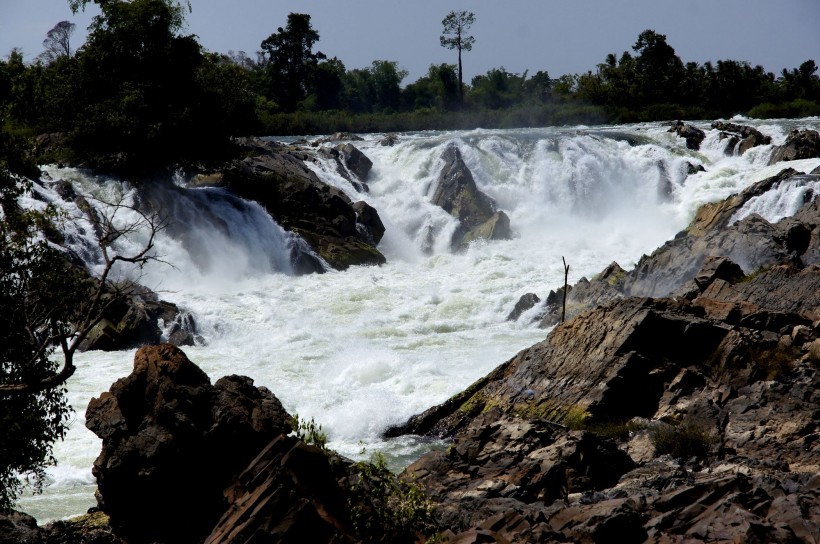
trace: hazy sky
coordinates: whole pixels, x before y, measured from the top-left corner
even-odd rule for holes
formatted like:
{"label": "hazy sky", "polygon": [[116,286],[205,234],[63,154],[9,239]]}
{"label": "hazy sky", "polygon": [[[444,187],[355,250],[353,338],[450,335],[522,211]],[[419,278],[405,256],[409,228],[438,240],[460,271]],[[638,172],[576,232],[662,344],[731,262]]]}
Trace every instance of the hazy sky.
{"label": "hazy sky", "polygon": [[[342,60],[348,69],[367,67],[374,60],[392,60],[410,73],[404,84],[417,80],[432,63],[456,63],[456,53],[440,47],[441,20],[451,10],[467,9],[477,15],[471,34],[477,39],[472,51],[464,54],[465,81],[496,66],[517,73],[545,70],[553,77],[592,70],[611,52],[618,55],[631,48],[640,32],[649,27],[665,36],[683,62],[728,59],[751,62],[777,74],[784,68],[794,68],[810,57],[820,64],[820,0],[506,0],[463,0],[454,3],[435,0],[191,0],[193,11],[187,15],[187,32],[196,34],[207,49],[220,52],[243,51],[254,57],[261,41],[285,24],[289,12],[308,13],[321,37],[316,49]],[[0,55],[5,57],[13,47],[21,47],[29,60],[41,52],[44,34],[62,19],[76,23],[75,44],[83,42],[85,30],[96,11],[92,5],[85,14],[72,15],[66,0],[0,0]]]}

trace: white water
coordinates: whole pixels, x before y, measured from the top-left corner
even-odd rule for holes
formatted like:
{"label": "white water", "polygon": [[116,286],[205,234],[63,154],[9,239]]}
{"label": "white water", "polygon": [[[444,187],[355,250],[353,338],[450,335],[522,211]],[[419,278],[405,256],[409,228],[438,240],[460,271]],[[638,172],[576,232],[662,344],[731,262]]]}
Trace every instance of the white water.
{"label": "white water", "polygon": [[[626,269],[687,225],[700,203],[721,199],[787,166],[766,167],[772,146],[757,147],[741,157],[725,157],[716,132],[710,130],[700,152],[687,151],[684,141],[655,124],[642,125],[404,134],[395,147],[379,147],[377,134],[355,144],[374,161],[369,194],[359,194],[329,166],[314,166],[321,178],[376,208],[388,230],[379,246],[389,264],[299,277],[288,274],[287,251],[296,242],[265,216],[258,206],[226,201],[213,192],[196,191],[185,197],[177,195],[174,214],[181,222],[158,239],[159,252],[173,267],[157,263],[146,270],[142,282],[193,313],[207,344],[183,350],[215,380],[225,374],[245,374],[271,389],[291,412],[321,422],[333,448],[350,457],[382,449],[398,468],[433,446],[413,438],[384,441],[378,436],[387,427],[446,399],[522,349],[544,338],[547,331],[504,320],[522,293],[535,292],[542,296],[563,282],[562,255],[571,266],[570,281],[592,276],[615,259]],[[81,513],[95,504],[90,467],[100,448],[99,440],[82,425],[87,402],[132,370],[133,352],[89,352],[77,357],[78,370],[67,386],[77,416],[65,441],[56,446],[58,465],[48,471],[53,481],[42,496],[24,498],[19,506],[43,522]],[[449,253],[449,236],[456,226],[447,214],[429,203],[444,148],[450,143],[458,145],[477,182],[510,215],[515,240],[475,244],[462,254]],[[111,196],[122,188],[114,181],[101,182],[76,171],[48,167],[51,178],[72,180],[81,192]],[[769,122],[755,126],[781,144],[794,122]],[[75,246],[92,262],[94,253],[83,232],[73,226]],[[820,159],[787,164],[804,173],[819,165]],[[626,134],[645,143],[634,146],[606,135]],[[686,176],[686,163],[702,164],[708,171]],[[820,118],[799,120],[798,126],[820,129]],[[664,175],[669,178],[669,196],[658,196]],[[41,198],[58,198],[46,190]]]}

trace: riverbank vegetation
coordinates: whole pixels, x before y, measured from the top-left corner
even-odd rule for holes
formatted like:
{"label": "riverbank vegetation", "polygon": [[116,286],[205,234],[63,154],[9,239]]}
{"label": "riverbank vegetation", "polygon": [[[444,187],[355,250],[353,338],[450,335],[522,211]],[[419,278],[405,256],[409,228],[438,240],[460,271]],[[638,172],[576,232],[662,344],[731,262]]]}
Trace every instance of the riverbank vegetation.
{"label": "riverbank vegetation", "polygon": [[[58,21],[44,41],[44,52],[28,64],[19,50],[12,51],[0,63],[0,106],[8,112],[6,129],[31,136],[59,132],[63,159],[118,171],[149,170],[170,163],[195,164],[219,159],[229,152],[229,135],[303,135],[339,132],[387,132],[454,129],[527,127],[551,125],[726,118],[739,114],[758,118],[820,116],[820,81],[814,59],[776,75],[746,61],[722,60],[702,64],[680,60],[664,35],[648,29],[641,33],[630,50],[605,55],[602,62],[585,73],[555,76],[547,71],[549,56],[535,72],[511,73],[500,66],[461,84],[457,64],[432,64],[425,75],[411,83],[397,60],[374,60],[368,67],[348,69],[341,59],[317,50],[321,35],[308,14],[291,13],[284,25],[262,41],[255,55],[230,51],[225,54],[205,51],[195,35],[184,35],[184,16],[190,6],[171,0],[98,1],[102,12],[92,23],[86,43],[71,48],[72,24]],[[76,9],[89,2],[74,1]]]}
{"label": "riverbank vegetation", "polygon": [[[375,60],[366,68],[348,69],[341,60],[314,49],[320,38],[308,14],[291,13],[285,25],[262,41],[254,59],[243,52],[214,53],[205,50],[194,35],[183,34],[186,5],[170,0],[98,1],[102,13],[94,19],[85,44],[71,48],[72,24],[58,21],[43,42],[45,51],[31,63],[25,63],[21,52],[13,49],[0,64],[0,105],[7,114],[5,130],[24,135],[59,134],[58,147],[51,138],[40,148],[53,153],[50,158],[120,171],[150,171],[170,163],[194,164],[218,160],[230,151],[229,136],[251,134],[300,135],[339,132],[377,132],[512,127],[714,118],[743,114],[755,117],[797,117],[820,114],[820,79],[813,59],[775,75],[745,61],[723,60],[712,63],[683,62],[663,35],[649,29],[640,34],[631,51],[609,54],[590,72],[553,77],[546,69],[516,75],[499,66],[461,85],[457,65],[433,63],[425,75],[411,83],[397,61]],[[88,2],[73,2],[78,9]]]}

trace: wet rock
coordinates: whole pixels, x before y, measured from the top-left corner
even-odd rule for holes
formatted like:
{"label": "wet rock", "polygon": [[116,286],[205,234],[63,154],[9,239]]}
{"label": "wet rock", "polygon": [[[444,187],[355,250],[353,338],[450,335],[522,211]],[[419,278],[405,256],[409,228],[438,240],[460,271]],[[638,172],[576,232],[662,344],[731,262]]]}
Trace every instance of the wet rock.
{"label": "wet rock", "polygon": [[399,135],[395,133],[388,133],[379,141],[379,145],[393,147],[399,140]]}
{"label": "wet rock", "polygon": [[452,244],[453,249],[463,248],[470,241],[481,238],[490,239],[507,239],[511,237],[508,217],[502,212],[496,212],[494,201],[478,189],[471,173],[462,159],[459,149],[454,145],[449,145],[442,156],[444,166],[437,181],[432,203],[439,206],[459,220],[459,227],[453,235]]}
{"label": "wet rock", "polygon": [[93,472],[98,483],[101,508],[108,514],[115,533],[130,543],[175,542],[198,542],[207,535],[227,507],[222,491],[235,475],[239,474],[264,446],[277,436],[290,430],[290,417],[268,389],[255,387],[248,377],[228,376],[211,385],[209,378],[176,347],[163,344],[140,349],[136,354],[133,373],[111,385],[110,391],[90,401],[86,416],[86,426],[103,440],[102,451],[94,464]]}
{"label": "wet rock", "polygon": [[760,145],[767,145],[771,143],[771,137],[764,135],[754,128],[746,125],[740,125],[718,121],[711,124],[712,128],[720,130],[720,140],[728,140],[725,153],[731,156],[736,150],[738,155],[743,155],[747,150]]}
{"label": "wet rock", "polygon": [[781,146],[776,146],[769,161],[770,165],[782,161],[786,161],[811,158],[820,157],[820,132],[808,129],[794,129],[790,131],[785,143]]}
{"label": "wet rock", "polygon": [[365,182],[372,167],[372,161],[353,145],[349,143],[343,143],[331,148],[324,147],[319,149],[319,154],[335,163],[337,172],[351,183],[357,191],[364,192],[368,192],[369,188]]}
{"label": "wet rock", "polygon": [[[259,202],[282,227],[297,234],[331,267],[342,270],[354,265],[382,265],[386,260],[366,234],[368,228],[360,229],[353,203],[342,191],[324,184],[303,162],[309,159],[307,154],[289,152],[269,154],[246,158],[234,163],[224,171],[224,185],[236,195]],[[304,265],[310,265],[313,261],[304,256]],[[370,215],[378,213],[371,208]]]}
{"label": "wet rock", "polygon": [[540,302],[540,298],[534,293],[527,293],[522,296],[506,319],[508,321],[517,321],[523,313],[529,310]]}
{"label": "wet rock", "polygon": [[673,124],[669,131],[670,132],[674,132],[680,137],[684,138],[687,144],[687,148],[693,150],[698,150],[702,141],[705,137],[705,132],[702,130],[689,124],[683,123],[682,121],[678,121]]}

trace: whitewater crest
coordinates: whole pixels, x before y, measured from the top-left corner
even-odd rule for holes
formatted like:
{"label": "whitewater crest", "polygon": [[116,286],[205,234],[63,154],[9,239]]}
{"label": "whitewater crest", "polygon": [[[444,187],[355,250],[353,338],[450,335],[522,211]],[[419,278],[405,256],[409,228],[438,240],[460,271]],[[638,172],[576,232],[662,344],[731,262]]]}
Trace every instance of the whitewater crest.
{"label": "whitewater crest", "polygon": [[[702,203],[718,201],[778,172],[782,165],[767,166],[773,147],[782,144],[797,121],[754,123],[773,142],[728,156],[718,131],[698,122],[706,135],[698,151],[689,150],[684,139],[656,124],[399,134],[391,147],[380,145],[381,135],[370,135],[352,144],[373,162],[365,181],[350,178],[351,168],[339,169],[336,156],[277,143],[291,152],[287,167],[299,174],[304,193],[323,205],[324,249],[317,249],[315,224],[273,212],[298,209],[295,201],[281,199],[272,177],[264,184],[243,186],[245,170],[234,169],[195,188],[187,178],[146,187],[141,194],[127,183],[70,168],[46,167],[49,178],[31,199],[32,207],[53,201],[75,219],[65,221],[66,245],[91,269],[99,265],[93,233],[73,199],[60,196],[55,189],[61,179],[90,202],[121,195],[167,211],[170,223],[157,239],[157,253],[166,263],[154,262],[140,272],[139,281],[191,314],[205,343],[185,349],[209,375],[244,374],[273,391],[289,412],[322,422],[334,449],[355,459],[363,448],[384,451],[393,467],[403,466],[429,449],[430,443],[410,437],[384,439],[383,430],[453,395],[520,350],[543,339],[545,332],[525,319],[505,320],[524,293],[544,292],[563,283],[562,256],[571,264],[570,282],[593,276],[614,260],[627,270],[686,226]],[[77,412],[77,421],[56,451],[59,465],[50,472],[53,482],[43,497],[27,498],[20,505],[43,521],[82,512],[94,504],[91,464],[100,442],[82,426],[87,401],[127,372],[133,354],[92,351],[77,356],[78,371],[69,383],[69,400]],[[477,239],[454,248],[453,240],[461,226],[460,219],[432,201],[450,149],[457,150],[475,185],[509,220],[510,234],[495,240]],[[381,266],[334,266],[334,247],[349,242]],[[820,165],[818,158],[790,162],[797,171],[805,174]],[[374,230],[370,209],[376,211],[384,231]],[[808,118],[799,125],[817,129],[820,121]],[[787,213],[790,205],[760,204]],[[303,269],[294,255],[310,255]],[[139,232],[128,243],[140,243]]]}

